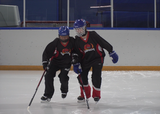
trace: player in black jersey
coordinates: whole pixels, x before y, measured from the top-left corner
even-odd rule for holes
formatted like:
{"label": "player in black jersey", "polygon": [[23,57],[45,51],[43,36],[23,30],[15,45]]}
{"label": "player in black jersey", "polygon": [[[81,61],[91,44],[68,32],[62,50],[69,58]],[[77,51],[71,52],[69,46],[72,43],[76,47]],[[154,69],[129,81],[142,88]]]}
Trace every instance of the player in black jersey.
{"label": "player in black jersey", "polygon": [[[56,75],[56,73],[59,69],[60,71],[60,72],[58,76],[60,81],[61,85],[60,89],[62,94],[61,93],[62,98],[65,98],[67,96],[68,88],[68,83],[69,79],[68,75],[69,69],[70,71],[72,57],[71,56],[72,51],[74,47],[74,38],[69,36],[69,28],[65,26],[63,26],[58,29],[59,34],[59,38],[56,38],[51,42],[47,45],[43,53],[42,60],[43,65],[43,69],[47,69],[47,72],[45,76],[45,89],[44,94],[41,98],[42,102],[49,102],[51,99],[54,93],[54,78]],[[48,66],[47,66],[50,58],[53,58],[48,68]]]}
{"label": "player in black jersey", "polygon": [[[113,48],[111,44],[110,44],[100,36],[94,31],[87,31],[86,28],[86,21],[83,19],[77,19],[74,24],[74,28],[76,32],[77,36],[75,36],[75,44],[76,48],[79,58],[79,60],[73,60],[75,61],[73,67],[74,65],[74,71],[79,74],[80,73],[79,77],[81,77],[83,84],[83,85],[87,99],[91,97],[91,88],[88,82],[88,75],[89,71],[91,68],[92,66],[92,87],[93,89],[92,96],[97,103],[101,97],[101,90],[100,92],[101,86],[101,74],[104,61],[105,53],[103,49],[105,49],[107,50],[109,54],[113,59],[112,58],[113,63],[117,63],[118,59],[118,56],[114,50],[113,52]],[[81,94],[78,98],[77,97],[78,101],[84,101],[84,94],[81,86],[80,85]],[[81,68],[79,67],[81,64]],[[77,58],[76,55],[75,58]]]}

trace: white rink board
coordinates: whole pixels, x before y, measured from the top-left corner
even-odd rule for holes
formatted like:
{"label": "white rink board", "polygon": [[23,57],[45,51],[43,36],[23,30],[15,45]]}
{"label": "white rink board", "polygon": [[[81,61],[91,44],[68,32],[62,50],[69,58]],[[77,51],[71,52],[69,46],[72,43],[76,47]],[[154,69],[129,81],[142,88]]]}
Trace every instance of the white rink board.
{"label": "white rink board", "polygon": [[[106,54],[106,58],[105,56],[104,66],[160,66],[160,51],[159,53],[160,47],[160,30],[115,30],[109,29],[111,30],[107,30],[103,29],[105,30],[94,30],[100,35],[110,43],[113,45],[114,49],[117,53],[119,56],[119,61],[116,65],[111,62],[111,58],[109,58],[107,51]],[[4,30],[0,30],[0,65],[41,65],[43,51],[47,44],[53,40],[54,38],[58,36],[58,33],[57,29],[7,29],[9,30],[5,29]],[[75,36],[75,32],[73,29],[69,31],[71,36]]]}

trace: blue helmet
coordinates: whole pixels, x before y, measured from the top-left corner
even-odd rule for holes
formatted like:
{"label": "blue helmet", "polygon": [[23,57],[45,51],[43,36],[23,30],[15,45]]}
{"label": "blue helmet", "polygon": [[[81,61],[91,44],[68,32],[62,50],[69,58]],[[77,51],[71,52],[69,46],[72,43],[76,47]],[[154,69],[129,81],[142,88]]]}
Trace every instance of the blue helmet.
{"label": "blue helmet", "polygon": [[87,34],[86,25],[86,21],[83,19],[77,19],[74,24],[74,28],[76,32],[77,36],[81,37],[86,35]]}
{"label": "blue helmet", "polygon": [[58,31],[59,35],[62,36],[69,36],[69,28],[66,26],[61,26]]}
{"label": "blue helmet", "polygon": [[74,28],[80,28],[81,27],[86,26],[86,21],[83,19],[77,19],[74,24]]}

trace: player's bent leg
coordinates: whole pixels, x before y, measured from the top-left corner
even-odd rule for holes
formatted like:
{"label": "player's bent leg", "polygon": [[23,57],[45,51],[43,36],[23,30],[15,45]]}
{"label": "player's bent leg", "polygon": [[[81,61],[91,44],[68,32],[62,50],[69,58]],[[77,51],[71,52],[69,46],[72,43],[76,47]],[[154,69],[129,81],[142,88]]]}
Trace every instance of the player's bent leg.
{"label": "player's bent leg", "polygon": [[93,90],[92,97],[94,98],[94,102],[95,100],[96,102],[100,100],[101,96],[100,94],[101,92],[100,87],[101,89],[101,83],[102,79],[101,76],[102,68],[103,64],[97,64],[92,67],[93,68],[92,72],[93,70],[92,77]]}
{"label": "player's bent leg", "polygon": [[50,102],[51,99],[54,93],[54,78],[53,77],[55,76],[49,73],[48,72],[45,76],[45,88],[43,96],[41,98],[42,102]]}
{"label": "player's bent leg", "polygon": [[64,70],[66,69],[61,69],[61,71],[58,77],[59,77],[59,78],[61,85],[60,89],[61,91],[61,96],[63,99],[66,98],[68,92],[68,88],[69,76],[66,75],[68,75],[68,71]]}

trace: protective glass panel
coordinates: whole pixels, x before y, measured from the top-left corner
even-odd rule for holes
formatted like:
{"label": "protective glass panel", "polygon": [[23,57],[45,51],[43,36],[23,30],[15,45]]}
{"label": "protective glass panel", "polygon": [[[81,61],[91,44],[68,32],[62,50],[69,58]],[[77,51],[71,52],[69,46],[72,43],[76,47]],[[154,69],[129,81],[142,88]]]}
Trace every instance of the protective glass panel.
{"label": "protective glass panel", "polygon": [[[158,29],[160,26],[160,0],[113,0],[113,27],[122,27],[153,28],[155,20],[154,15],[154,1],[156,1],[156,25]],[[67,2],[68,0],[25,0],[26,2],[26,11],[25,9],[26,16],[25,14],[26,27],[53,27],[66,26],[67,24]],[[89,25],[88,27],[111,27],[111,0],[69,0],[69,26],[73,27],[74,20],[82,18],[86,20]],[[15,5],[18,7],[20,22],[22,24],[15,26],[22,26],[23,20],[23,0],[1,0],[0,3],[2,5]],[[3,14],[1,8],[0,10],[0,27],[5,26],[10,26],[7,22],[4,15]],[[6,10],[5,14],[9,14],[10,13]]]}

